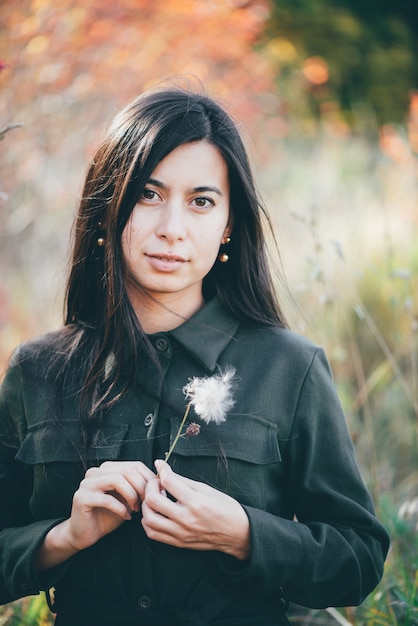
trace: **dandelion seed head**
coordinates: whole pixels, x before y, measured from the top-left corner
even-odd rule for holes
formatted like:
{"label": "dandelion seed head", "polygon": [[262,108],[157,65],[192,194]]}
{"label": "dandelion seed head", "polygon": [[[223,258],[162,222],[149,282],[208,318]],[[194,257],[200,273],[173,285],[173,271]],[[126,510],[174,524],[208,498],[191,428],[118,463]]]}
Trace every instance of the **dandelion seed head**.
{"label": "dandelion seed head", "polygon": [[232,397],[233,385],[232,381],[235,374],[235,369],[229,366],[225,371],[210,377],[199,378],[195,377],[191,379],[188,384],[184,386],[183,391],[190,404],[194,406],[195,411],[206,424],[212,422],[219,424],[225,421],[227,413],[234,405],[234,401]]}

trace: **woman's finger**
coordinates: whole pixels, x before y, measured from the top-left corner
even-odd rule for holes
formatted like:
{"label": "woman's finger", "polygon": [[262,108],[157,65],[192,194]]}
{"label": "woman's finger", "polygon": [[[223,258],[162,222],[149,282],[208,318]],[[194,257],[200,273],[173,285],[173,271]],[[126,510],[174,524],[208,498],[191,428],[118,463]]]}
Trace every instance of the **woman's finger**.
{"label": "woman's finger", "polygon": [[142,513],[146,518],[149,512],[155,513],[161,516],[170,517],[174,514],[174,510],[173,506],[175,503],[167,497],[167,493],[162,487],[159,479],[154,479],[156,480],[148,481],[146,486],[145,495],[142,506]]}
{"label": "woman's finger", "polygon": [[139,489],[142,493],[142,498],[145,491],[145,486],[136,488],[122,475],[115,473],[110,474],[94,473],[87,473],[85,479],[80,483],[79,492],[89,494],[96,493],[109,494],[116,499],[126,504],[132,510],[139,510],[140,502],[141,498],[138,492]]}
{"label": "woman's finger", "polygon": [[90,468],[87,472],[80,486],[107,492],[117,494],[120,498],[128,503],[132,510],[138,510],[138,502],[144,499],[146,485],[149,480],[155,479],[155,474],[141,462],[105,462],[101,466]]}
{"label": "woman's finger", "polygon": [[98,491],[84,490],[81,489],[76,491],[73,497],[73,511],[75,515],[79,514],[83,515],[88,514],[95,509],[102,509],[112,513],[123,519],[131,519],[131,509],[123,501],[111,494]]}
{"label": "woman's finger", "polygon": [[173,471],[169,464],[161,460],[156,460],[155,464],[160,480],[161,486],[177,500],[181,502],[189,501],[195,491],[205,491],[207,487],[204,483],[200,483],[179,475]]}

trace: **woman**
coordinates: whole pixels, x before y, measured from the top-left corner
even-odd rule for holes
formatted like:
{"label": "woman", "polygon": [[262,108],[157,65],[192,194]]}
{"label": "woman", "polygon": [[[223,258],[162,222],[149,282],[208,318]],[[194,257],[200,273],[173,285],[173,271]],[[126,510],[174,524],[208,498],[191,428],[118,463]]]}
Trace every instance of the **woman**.
{"label": "woman", "polygon": [[[1,389],[0,556],[0,599],[3,603],[53,587],[49,593],[58,626],[217,624],[270,626],[287,623],[284,611],[289,600],[310,607],[358,605],[379,581],[388,545],[387,533],[374,516],[372,501],[359,475],[350,440],[325,357],[320,348],[289,330],[276,299],[266,257],[261,221],[264,215],[254,185],[245,150],[233,121],[214,101],[203,95],[173,89],[142,95],[117,116],[90,165],[74,231],[74,252],[66,299],[67,310],[64,329],[21,346],[13,357]],[[202,410],[194,394],[202,382],[213,384]],[[217,403],[221,415],[210,415]]]}

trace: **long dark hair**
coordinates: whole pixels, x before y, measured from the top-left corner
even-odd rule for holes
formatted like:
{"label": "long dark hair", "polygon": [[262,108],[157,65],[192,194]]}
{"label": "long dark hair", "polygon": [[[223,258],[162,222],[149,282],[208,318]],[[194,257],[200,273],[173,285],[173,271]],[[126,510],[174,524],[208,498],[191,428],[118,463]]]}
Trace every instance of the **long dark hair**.
{"label": "long dark hair", "polygon": [[[129,363],[126,387],[130,381],[142,355],[152,356],[152,349],[138,321],[126,293],[124,264],[121,245],[121,235],[132,211],[157,164],[175,148],[184,143],[206,140],[218,148],[228,167],[233,230],[228,248],[229,262],[222,265],[217,261],[203,282],[203,294],[206,301],[215,296],[241,320],[266,325],[287,326],[275,292],[274,283],[267,259],[263,222],[272,230],[268,217],[257,193],[245,147],[234,122],[221,106],[206,95],[177,88],[172,88],[142,94],[117,115],[91,162],[74,227],[73,257],[66,293],[65,333],[70,343],[69,354],[83,350],[86,375],[82,392],[81,415],[89,433],[89,424],[97,424],[106,405],[115,399],[115,389],[120,387],[122,363]],[[110,358],[114,371],[106,384],[106,372]],[[103,246],[98,246],[99,237],[105,240]]]}

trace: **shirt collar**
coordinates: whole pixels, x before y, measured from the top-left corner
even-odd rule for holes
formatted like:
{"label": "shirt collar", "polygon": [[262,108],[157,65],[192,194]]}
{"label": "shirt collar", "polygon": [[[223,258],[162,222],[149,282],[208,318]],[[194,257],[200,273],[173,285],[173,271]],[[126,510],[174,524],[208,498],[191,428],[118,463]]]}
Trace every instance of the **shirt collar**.
{"label": "shirt collar", "polygon": [[216,297],[207,303],[194,315],[182,325],[169,332],[186,350],[210,372],[214,372],[220,355],[233,338],[239,326],[239,320],[226,310]]}

